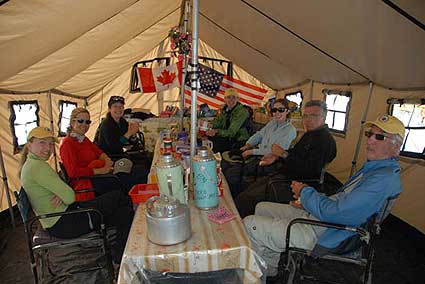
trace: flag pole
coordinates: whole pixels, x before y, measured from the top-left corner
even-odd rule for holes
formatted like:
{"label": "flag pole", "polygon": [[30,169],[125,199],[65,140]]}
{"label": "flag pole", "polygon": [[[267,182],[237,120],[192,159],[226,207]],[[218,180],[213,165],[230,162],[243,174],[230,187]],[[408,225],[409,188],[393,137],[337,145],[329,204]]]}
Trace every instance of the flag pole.
{"label": "flag pole", "polygon": [[[185,86],[185,82],[187,71],[188,60],[188,56],[185,52],[182,65],[182,79],[180,91],[180,106],[181,112],[180,127],[180,131],[182,131],[184,126],[184,114],[185,100],[184,96]],[[190,12],[190,1],[188,0],[185,3],[185,9],[183,27],[183,33],[186,34],[188,30],[188,16]],[[188,129],[185,130],[188,131]]]}
{"label": "flag pole", "polygon": [[191,189],[193,189],[193,167],[192,165],[195,154],[195,150],[197,145],[197,135],[196,131],[197,121],[197,95],[199,82],[198,63],[198,14],[199,6],[198,8],[199,0],[193,0],[192,25],[192,55],[190,67],[191,67],[191,130],[190,134],[191,140],[191,149],[190,153],[191,161],[190,173],[191,179]]}

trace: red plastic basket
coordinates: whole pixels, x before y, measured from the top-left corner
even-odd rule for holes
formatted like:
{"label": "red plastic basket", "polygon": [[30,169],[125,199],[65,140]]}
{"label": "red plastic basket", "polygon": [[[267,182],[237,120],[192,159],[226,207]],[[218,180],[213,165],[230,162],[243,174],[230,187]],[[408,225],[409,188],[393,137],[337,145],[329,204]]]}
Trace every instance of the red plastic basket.
{"label": "red plastic basket", "polygon": [[132,187],[129,193],[130,196],[134,204],[146,202],[150,197],[154,196],[158,196],[160,195],[158,185],[156,184],[137,184]]}

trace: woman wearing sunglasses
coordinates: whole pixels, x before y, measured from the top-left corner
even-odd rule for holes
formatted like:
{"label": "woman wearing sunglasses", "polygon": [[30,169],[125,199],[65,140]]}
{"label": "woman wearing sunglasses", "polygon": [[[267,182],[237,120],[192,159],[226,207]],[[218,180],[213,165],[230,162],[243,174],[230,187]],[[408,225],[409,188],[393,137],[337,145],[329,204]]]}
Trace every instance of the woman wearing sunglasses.
{"label": "woman wearing sunglasses", "polygon": [[[69,177],[76,180],[71,181],[71,185],[75,191],[91,188],[96,188],[96,193],[100,194],[122,188],[128,190],[129,186],[122,178],[119,183],[115,179],[109,178],[95,179],[91,180],[86,178],[84,179],[77,178],[109,173],[113,170],[113,161],[97,146],[85,136],[91,124],[90,115],[87,109],[81,108],[77,108],[72,111],[70,119],[70,125],[67,131],[68,135],[62,140],[60,147],[60,157],[63,164]],[[76,197],[76,201],[94,199],[94,192],[78,193]]]}
{"label": "woman wearing sunglasses", "polygon": [[241,191],[241,184],[243,179],[248,176],[261,176],[275,171],[277,166],[276,163],[268,166],[258,166],[263,156],[272,153],[272,144],[276,144],[284,149],[288,149],[292,142],[296,137],[296,130],[289,120],[291,110],[296,109],[297,105],[296,104],[285,99],[278,99],[275,102],[271,110],[273,119],[268,123],[259,131],[249,138],[246,144],[242,147],[240,149],[245,162],[242,167],[239,165],[235,165],[231,166],[225,162],[223,164],[223,171],[229,184],[233,196],[237,196]]}
{"label": "woman wearing sunglasses", "polygon": [[[47,162],[53,152],[55,144],[55,139],[52,132],[48,128],[40,127],[35,127],[28,135],[28,141],[23,150],[21,164],[21,171],[20,175],[23,186],[27,194],[32,207],[36,215],[40,215],[54,213],[58,213],[75,210],[81,208],[94,208],[100,211],[104,218],[106,225],[117,228],[117,237],[112,249],[112,256],[115,263],[120,263],[134,214],[133,208],[129,197],[118,191],[110,192],[94,199],[90,201],[80,202],[75,202],[77,194],[65,183],[61,179],[58,175],[50,166]],[[42,227],[49,232],[49,234],[59,238],[75,238],[81,235],[88,233],[94,228],[98,228],[100,224],[99,216],[86,213],[81,213],[49,218],[40,220]]]}

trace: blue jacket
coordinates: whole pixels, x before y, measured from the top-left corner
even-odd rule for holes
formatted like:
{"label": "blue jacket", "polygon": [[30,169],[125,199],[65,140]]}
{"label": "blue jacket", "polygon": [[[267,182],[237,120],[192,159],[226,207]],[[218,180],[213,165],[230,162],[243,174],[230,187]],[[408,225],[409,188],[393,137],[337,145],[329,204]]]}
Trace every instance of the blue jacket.
{"label": "blue jacket", "polygon": [[[349,179],[337,193],[329,197],[317,192],[314,188],[310,187],[304,188],[301,193],[301,202],[304,209],[321,221],[343,224],[351,226],[359,226],[367,221],[367,219],[375,213],[379,212],[388,198],[400,193],[402,189],[400,177],[400,168],[397,159],[391,158],[392,159],[367,161],[359,171]],[[320,236],[317,244],[326,248],[336,248],[340,242],[353,235],[353,233],[334,229],[328,229]]]}
{"label": "blue jacket", "polygon": [[288,120],[283,123],[277,123],[274,119],[268,123],[260,130],[250,137],[246,143],[252,146],[259,145],[258,149],[254,149],[254,155],[263,155],[271,153],[271,148],[272,144],[277,144],[286,150],[288,149],[291,143],[296,137],[296,130],[294,126]]}

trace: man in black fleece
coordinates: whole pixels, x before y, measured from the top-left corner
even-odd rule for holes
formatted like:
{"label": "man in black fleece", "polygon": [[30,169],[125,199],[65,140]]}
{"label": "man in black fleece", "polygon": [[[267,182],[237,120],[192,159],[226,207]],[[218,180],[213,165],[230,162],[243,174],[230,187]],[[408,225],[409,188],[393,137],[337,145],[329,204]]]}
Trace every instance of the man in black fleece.
{"label": "man in black fleece", "polygon": [[[332,161],[336,156],[336,143],[325,124],[327,110],[325,102],[317,100],[313,100],[306,103],[303,115],[303,124],[306,132],[295,146],[287,151],[275,144],[272,147],[272,153],[265,156],[259,165],[268,165],[279,160],[284,164],[277,174],[290,180],[319,179],[324,166]],[[256,204],[261,201],[277,201],[275,200],[269,200],[266,192],[270,177],[265,177],[259,179],[236,197],[235,202],[241,216],[245,216],[254,213]],[[281,198],[279,198],[279,202],[289,202],[292,195],[289,186],[282,182]]]}

